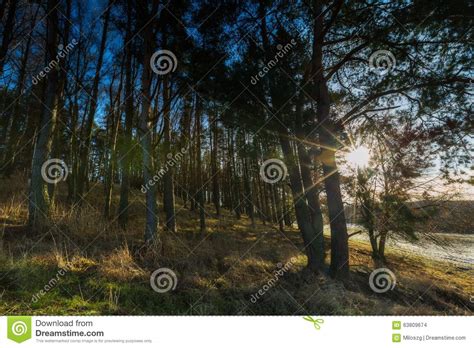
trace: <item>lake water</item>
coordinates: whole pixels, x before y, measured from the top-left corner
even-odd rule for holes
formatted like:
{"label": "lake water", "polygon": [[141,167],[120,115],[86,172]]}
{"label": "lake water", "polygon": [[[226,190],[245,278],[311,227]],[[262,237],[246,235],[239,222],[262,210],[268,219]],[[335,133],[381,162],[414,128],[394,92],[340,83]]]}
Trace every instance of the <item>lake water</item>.
{"label": "lake water", "polygon": [[[386,246],[387,250],[394,249],[398,249],[398,251],[418,254],[434,260],[445,260],[456,264],[462,267],[473,268],[474,264],[474,235],[462,234],[451,234],[437,233],[432,235],[433,240],[425,236],[420,236],[419,240],[414,242],[410,241],[389,239]],[[361,240],[369,243],[368,235],[365,232],[351,237],[352,240]],[[349,229],[353,231],[359,230],[361,226],[349,225]]]}

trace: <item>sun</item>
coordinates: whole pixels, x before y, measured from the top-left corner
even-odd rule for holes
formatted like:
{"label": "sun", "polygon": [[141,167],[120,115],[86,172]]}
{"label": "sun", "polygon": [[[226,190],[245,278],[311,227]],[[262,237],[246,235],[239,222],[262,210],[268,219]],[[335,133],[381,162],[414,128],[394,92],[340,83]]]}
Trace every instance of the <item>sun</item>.
{"label": "sun", "polygon": [[363,167],[367,167],[368,163],[370,159],[370,153],[369,149],[364,146],[360,146],[355,148],[350,152],[346,155],[346,160],[353,166],[357,168]]}

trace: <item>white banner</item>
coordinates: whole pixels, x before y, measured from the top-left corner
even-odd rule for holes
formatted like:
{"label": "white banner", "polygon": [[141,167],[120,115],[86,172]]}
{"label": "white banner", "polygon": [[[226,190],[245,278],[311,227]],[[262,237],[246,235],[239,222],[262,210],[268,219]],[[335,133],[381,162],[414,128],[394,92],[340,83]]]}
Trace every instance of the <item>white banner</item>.
{"label": "white banner", "polygon": [[473,347],[473,317],[393,316],[355,316],[351,317],[331,316],[249,316],[245,317],[205,316],[201,317],[169,316],[77,316],[74,317],[34,316],[32,317],[0,317],[0,347],[27,347],[63,347],[67,346],[108,347],[123,347],[130,344],[149,347],[235,347],[320,347],[324,344],[339,347],[444,347]]}

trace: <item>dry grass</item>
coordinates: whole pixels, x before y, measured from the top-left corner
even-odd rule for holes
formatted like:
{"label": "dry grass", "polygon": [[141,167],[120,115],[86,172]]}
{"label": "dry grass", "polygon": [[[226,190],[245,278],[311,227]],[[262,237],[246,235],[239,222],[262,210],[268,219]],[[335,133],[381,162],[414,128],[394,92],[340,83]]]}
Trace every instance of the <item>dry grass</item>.
{"label": "dry grass", "polygon": [[146,276],[146,272],[141,268],[137,264],[134,260],[127,245],[125,245],[120,248],[116,249],[110,253],[102,257],[99,263],[98,271],[105,278],[126,282],[130,282],[137,278],[142,278]]}
{"label": "dry grass", "polygon": [[[310,313],[358,315],[365,314],[471,314],[472,305],[469,301],[470,289],[474,289],[471,270],[462,269],[446,262],[433,262],[418,255],[404,255],[388,250],[388,266],[397,276],[397,286],[393,291],[379,295],[372,292],[368,286],[368,276],[374,268],[368,244],[360,241],[351,241],[351,279],[343,283],[335,281],[325,276],[315,276],[304,271],[305,257],[301,252],[301,238],[297,231],[291,230],[282,234],[273,226],[258,224],[253,230],[248,219],[236,220],[228,211],[218,220],[209,206],[206,235],[198,234],[198,215],[181,206],[177,207],[178,233],[161,233],[158,243],[153,248],[146,250],[142,248],[143,217],[145,209],[138,191],[131,194],[130,223],[127,230],[120,230],[114,220],[105,220],[101,214],[101,187],[93,188],[80,209],[70,209],[61,195],[54,210],[52,230],[40,236],[31,234],[26,227],[26,204],[10,190],[3,189],[2,194],[10,194],[9,198],[0,201],[0,211],[5,233],[2,250],[0,273],[1,313],[64,314],[294,314]],[[177,273],[178,283],[176,290],[165,294],[157,294],[149,287],[149,274],[159,267],[169,267]],[[254,304],[249,299],[274,276],[279,264],[284,264],[292,258],[296,258],[294,265]],[[31,296],[43,287],[62,267],[68,270],[55,287],[36,303],[32,303]]]}

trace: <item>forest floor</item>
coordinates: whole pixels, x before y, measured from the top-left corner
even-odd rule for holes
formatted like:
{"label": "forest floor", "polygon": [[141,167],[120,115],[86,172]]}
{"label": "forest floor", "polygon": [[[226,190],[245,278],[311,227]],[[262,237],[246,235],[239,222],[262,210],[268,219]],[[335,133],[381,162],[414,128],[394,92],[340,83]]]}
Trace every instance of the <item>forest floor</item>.
{"label": "forest floor", "polygon": [[[472,267],[425,257],[419,254],[402,252],[393,247],[387,250],[387,267],[396,274],[396,286],[391,290],[377,295],[369,286],[369,275],[375,267],[371,259],[369,245],[365,240],[350,239],[350,278],[344,282],[310,274],[304,268],[306,259],[301,250],[302,244],[299,231],[290,229],[282,233],[275,226],[263,225],[259,220],[254,229],[247,218],[237,219],[226,210],[218,220],[214,215],[212,207],[208,206],[207,232],[204,236],[196,232],[199,225],[198,214],[178,204],[177,209],[178,233],[161,233],[160,241],[153,250],[145,253],[141,248],[145,209],[141,192],[134,190],[131,195],[130,222],[127,230],[120,230],[114,220],[107,220],[102,217],[102,185],[92,186],[86,202],[73,210],[59,203],[54,211],[52,229],[42,234],[32,234],[26,226],[27,202],[23,183],[2,181],[0,187],[0,315],[26,314],[43,315],[210,315],[214,314],[243,315],[298,315],[307,314],[332,315],[472,315],[474,286]],[[176,272],[177,282],[175,289],[165,293],[157,293],[150,287],[150,273],[161,267],[166,267]],[[65,197],[59,195],[58,201],[63,202]],[[256,296],[263,289],[264,294]]]}

